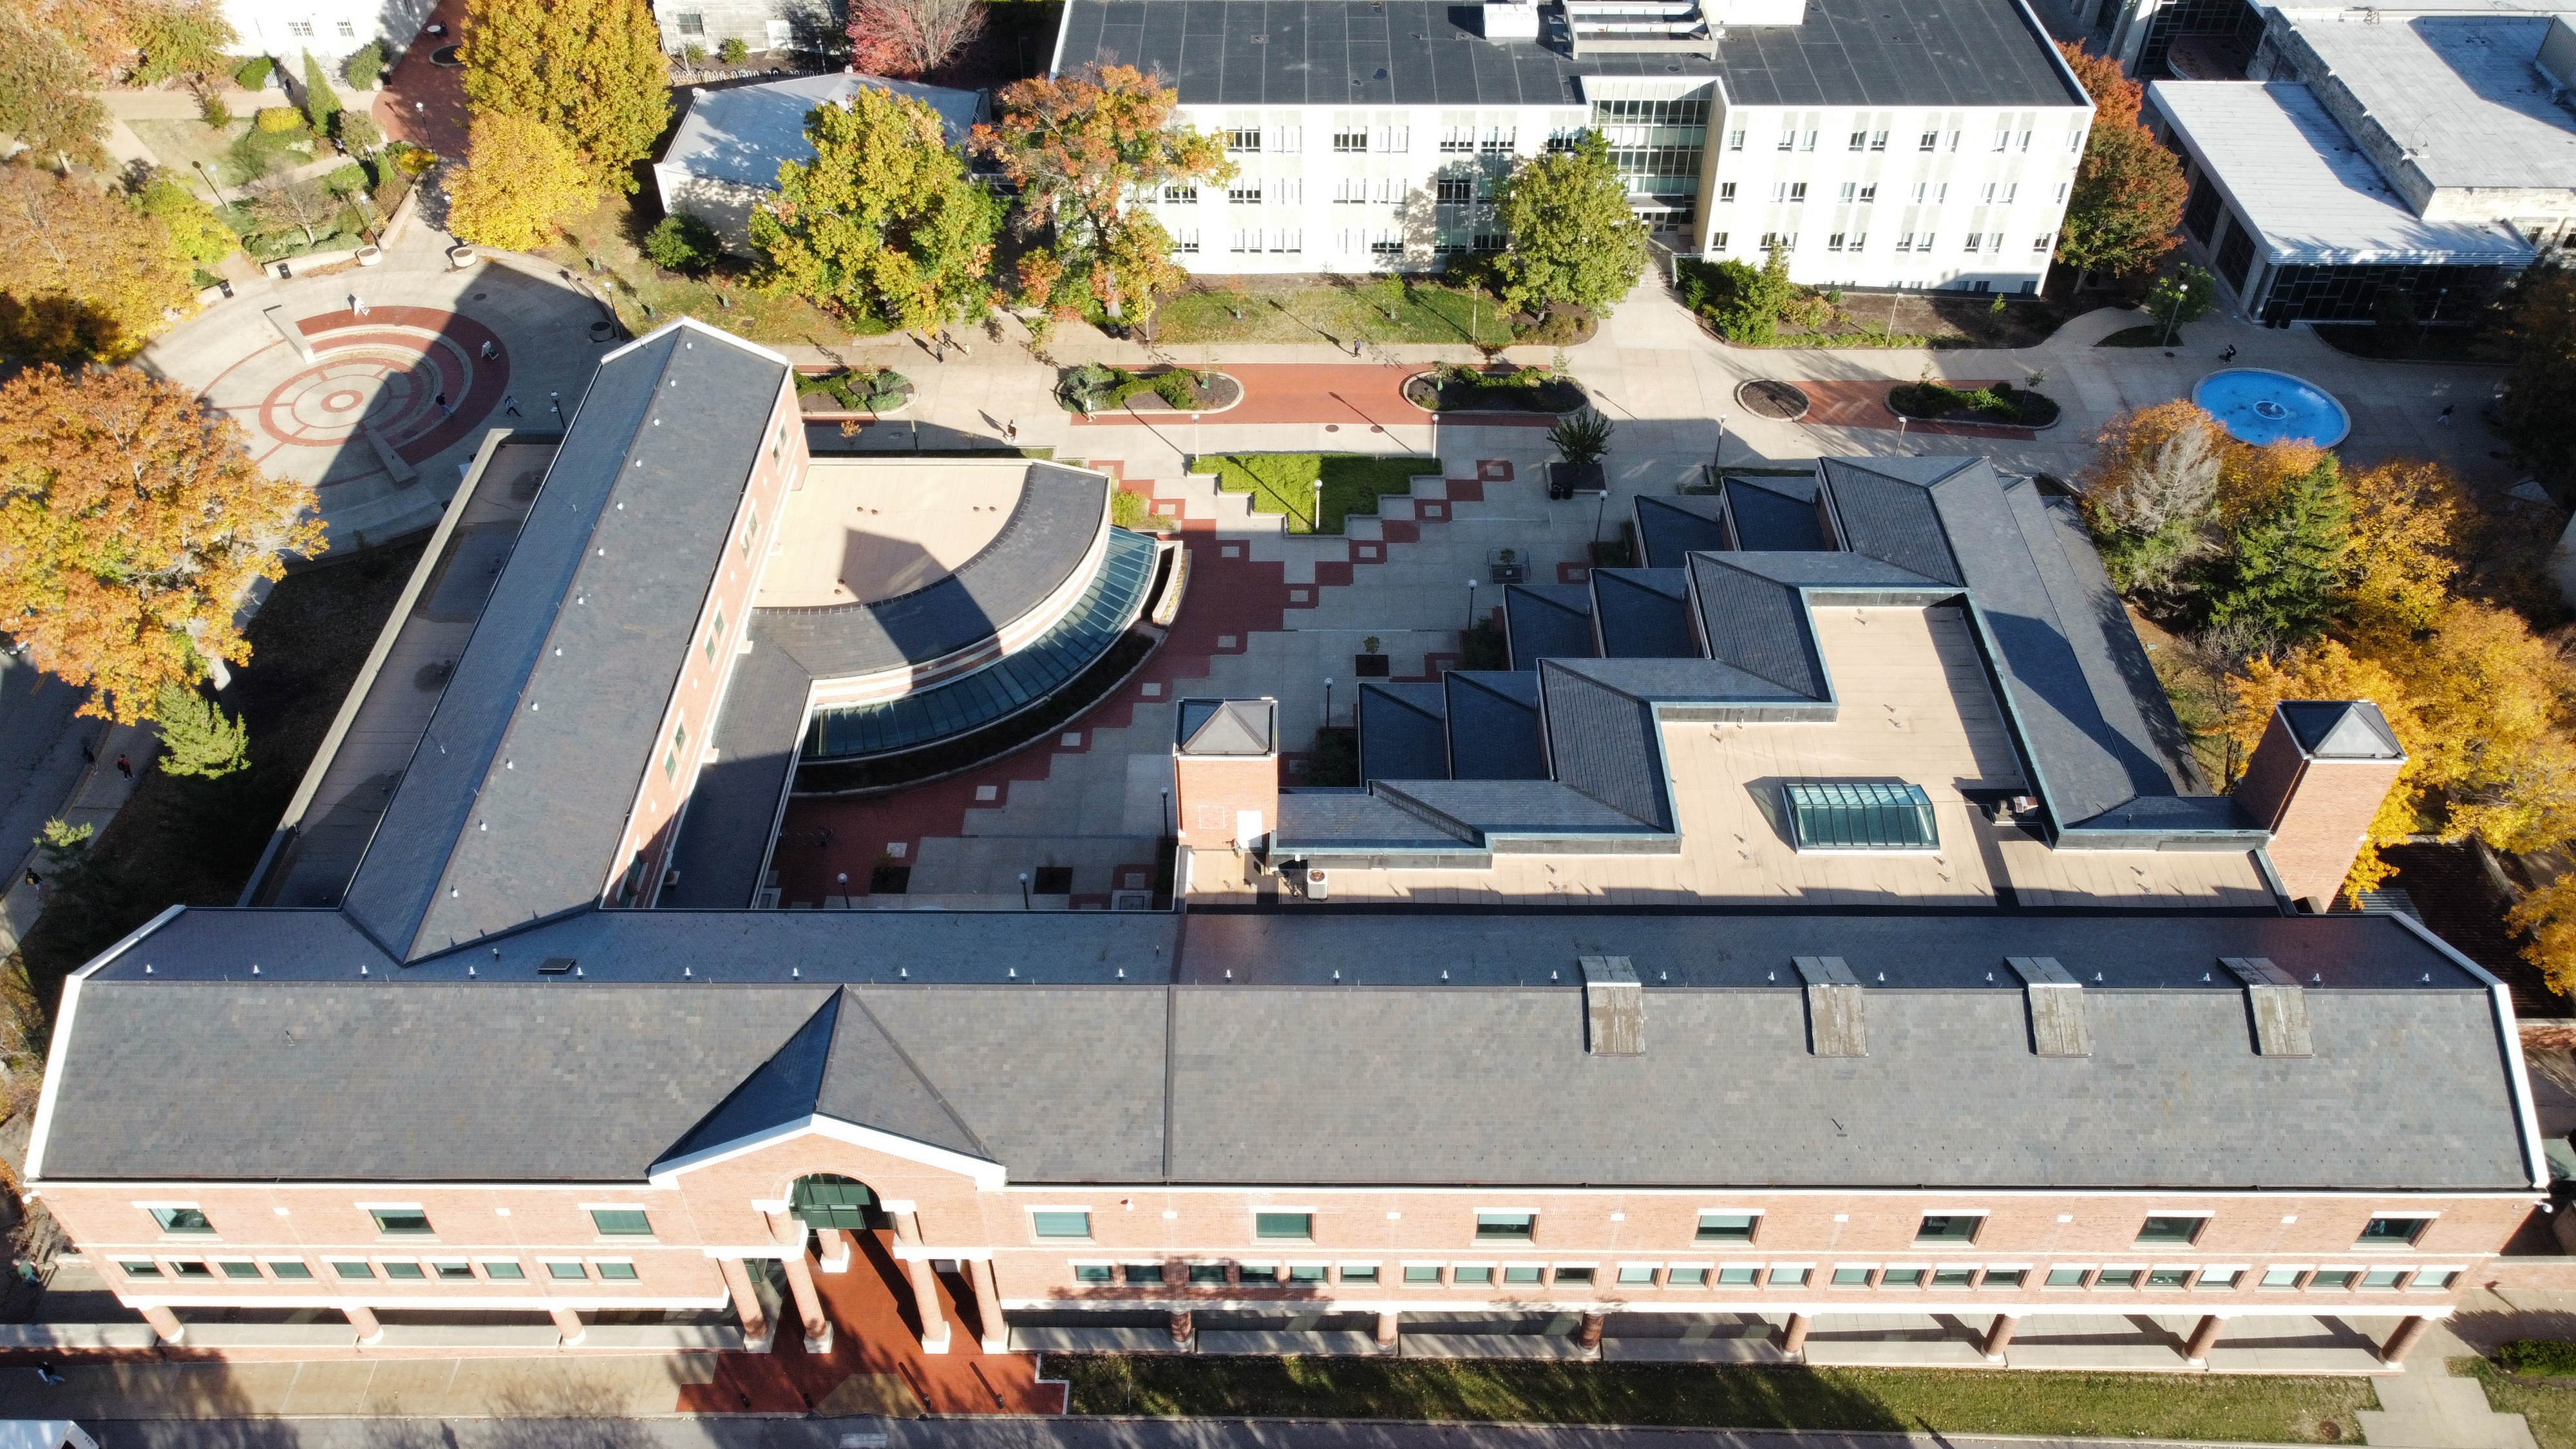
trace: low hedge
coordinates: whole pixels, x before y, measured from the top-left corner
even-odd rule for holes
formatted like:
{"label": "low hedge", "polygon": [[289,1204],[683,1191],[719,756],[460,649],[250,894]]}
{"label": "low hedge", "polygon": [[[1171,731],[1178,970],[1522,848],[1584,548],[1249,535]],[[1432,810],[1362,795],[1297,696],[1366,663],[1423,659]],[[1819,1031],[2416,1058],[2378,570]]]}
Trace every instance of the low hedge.
{"label": "low hedge", "polygon": [[817,395],[828,396],[850,411],[884,412],[900,406],[908,400],[908,379],[891,368],[862,369],[845,368],[835,372],[817,375],[798,374],[797,391],[800,398]]}
{"label": "low hedge", "polygon": [[273,60],[263,55],[253,57],[243,62],[232,75],[242,89],[255,91],[264,88],[274,67]]}
{"label": "low hedge", "polygon": [[1071,370],[1063,384],[1066,396],[1091,411],[1123,407],[1138,396],[1151,393],[1177,411],[1202,410],[1209,405],[1205,392],[1209,376],[1186,368],[1172,368],[1149,377],[1122,368],[1089,365]]}
{"label": "low hedge", "polygon": [[2039,428],[2055,422],[2060,414],[2056,402],[2033,390],[1999,382],[1986,389],[1965,391],[1928,381],[1894,387],[1887,398],[1891,410],[1911,418],[1935,420],[1964,415],[1964,420]]}
{"label": "low hedge", "polygon": [[2558,1377],[2576,1377],[2576,1343],[2541,1340],[2519,1340],[2502,1344],[2493,1355],[2499,1365],[2516,1374]]}
{"label": "low hedge", "polygon": [[255,123],[259,131],[275,134],[284,134],[304,130],[306,126],[306,119],[302,112],[292,107],[263,107],[256,112]]}

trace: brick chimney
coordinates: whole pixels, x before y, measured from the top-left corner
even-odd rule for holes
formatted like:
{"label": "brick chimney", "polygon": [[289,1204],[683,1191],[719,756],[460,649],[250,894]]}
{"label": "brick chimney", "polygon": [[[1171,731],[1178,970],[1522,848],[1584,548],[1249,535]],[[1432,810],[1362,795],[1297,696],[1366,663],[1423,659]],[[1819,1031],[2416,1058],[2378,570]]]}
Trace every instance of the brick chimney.
{"label": "brick chimney", "polygon": [[2342,887],[2378,809],[2407,760],[2379,708],[2367,701],[2284,701],[2280,703],[2233,796],[2256,824],[2271,832],[2270,857],[2290,897],[2312,911],[2325,911]]}
{"label": "brick chimney", "polygon": [[1275,699],[1242,700],[1185,699],[1178,703],[1175,751],[1175,822],[1180,843],[1198,851],[1260,846],[1277,826],[1279,790]]}

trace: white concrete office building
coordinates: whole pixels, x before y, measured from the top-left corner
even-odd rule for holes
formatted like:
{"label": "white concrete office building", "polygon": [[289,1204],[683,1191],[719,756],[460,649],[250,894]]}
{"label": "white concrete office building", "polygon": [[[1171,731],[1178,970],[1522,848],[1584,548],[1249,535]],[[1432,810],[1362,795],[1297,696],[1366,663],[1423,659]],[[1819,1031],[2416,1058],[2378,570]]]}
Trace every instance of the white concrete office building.
{"label": "white concrete office building", "polygon": [[1635,209],[1672,251],[1760,262],[1772,240],[1788,248],[1795,279],[1817,285],[2035,292],[2044,275],[2092,115],[2091,104],[2021,0],[1975,0],[1893,8],[1863,0],[1763,0],[1759,5],[1573,3],[1461,7],[1421,0],[1070,0],[1053,70],[1061,75],[1091,64],[1134,64],[1176,86],[1187,122],[1226,135],[1242,174],[1226,188],[1174,189],[1153,202],[1192,271],[1222,274],[1435,269],[1451,257],[1503,245],[1491,203],[1494,182],[1515,163],[1592,128],[1609,137]]}

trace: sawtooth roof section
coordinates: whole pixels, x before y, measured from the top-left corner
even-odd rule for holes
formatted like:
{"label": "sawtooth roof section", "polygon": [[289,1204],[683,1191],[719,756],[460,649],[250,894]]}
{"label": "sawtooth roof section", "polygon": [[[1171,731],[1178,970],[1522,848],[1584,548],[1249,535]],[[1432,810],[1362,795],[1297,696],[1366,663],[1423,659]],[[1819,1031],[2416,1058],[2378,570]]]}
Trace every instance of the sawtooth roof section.
{"label": "sawtooth roof section", "polygon": [[1547,754],[1541,732],[1538,674],[1527,671],[1450,671],[1445,676],[1450,776],[1459,779],[1548,779]]}
{"label": "sawtooth roof section", "polygon": [[1446,690],[1438,683],[1361,682],[1356,722],[1360,755],[1360,778],[1447,778],[1450,772],[1446,721]]}
{"label": "sawtooth roof section", "polygon": [[1109,482],[1102,474],[1043,461],[1030,463],[1014,510],[988,544],[967,561],[918,590],[885,600],[807,608],[764,608],[755,612],[752,628],[756,648],[786,649],[817,679],[843,678],[937,660],[987,639],[1055,595],[1088,560],[1109,524]]}
{"label": "sawtooth roof section", "polygon": [[1433,823],[1475,844],[1488,844],[1495,836],[1570,839],[1585,837],[1641,837],[1640,821],[1565,784],[1547,781],[1434,781],[1372,782],[1376,795],[1422,814]]}
{"label": "sawtooth roof section", "polygon": [[1833,511],[1845,548],[1938,582],[1956,585],[1968,582],[1946,537],[1929,487],[1983,460],[1908,457],[1887,459],[1834,459],[1825,461]]}
{"label": "sawtooth roof section", "polygon": [[2279,706],[2298,745],[2313,758],[2393,760],[2404,758],[2404,752],[2377,705],[2367,702],[2286,701]]}
{"label": "sawtooth roof section", "polygon": [[1650,700],[1677,715],[1688,716],[1694,706],[1796,705],[1808,702],[1806,698],[1727,662],[1696,659],[1570,659],[1547,661],[1550,670],[1590,681],[1609,690],[1641,700]]}
{"label": "sawtooth roof section", "polygon": [[597,370],[425,734],[348,890],[343,907],[393,952],[412,958],[593,903],[621,862],[613,859],[723,553],[788,365],[772,353],[684,319],[612,353]]}
{"label": "sawtooth roof section", "polygon": [[1398,856],[1468,857],[1477,853],[1469,831],[1445,827],[1367,791],[1352,789],[1283,789],[1272,844],[1273,855],[1294,860],[1314,851],[1335,854],[1381,853]]}
{"label": "sawtooth roof section", "polygon": [[1642,560],[1649,568],[1684,568],[1688,554],[1698,551],[1720,551],[1734,546],[1725,518],[1725,501],[1716,495],[1663,497],[1640,494],[1633,500]]}
{"label": "sawtooth roof section", "polygon": [[1736,566],[1729,556],[1704,554],[1692,557],[1689,567],[1711,653],[1717,659],[1749,672],[1801,697],[1822,701],[1833,697],[1825,666],[1814,642],[1809,608],[1797,589]]}
{"label": "sawtooth roof section", "polygon": [[1589,585],[1512,585],[1506,587],[1504,609],[1511,666],[1516,671],[1532,671],[1543,658],[1593,657],[1599,652],[1592,625],[1592,595]]}
{"label": "sawtooth roof section", "polygon": [[1555,779],[1658,833],[1676,829],[1655,710],[1648,701],[1617,690],[1590,676],[1547,662],[1539,670]]}
{"label": "sawtooth roof section", "polygon": [[1727,476],[1723,485],[1739,548],[1749,551],[1822,551],[1827,545],[1816,507],[1817,481],[1813,475],[1788,477],[1759,477]]}
{"label": "sawtooth roof section", "polygon": [[1675,54],[1607,54],[1575,59],[1537,40],[1486,41],[1472,7],[1408,0],[1072,0],[1063,19],[1059,65],[1065,72],[1093,63],[1134,65],[1173,84],[1185,106],[1576,106],[1581,76],[1719,80],[1738,106],[1974,106],[2087,107],[2025,9],[2006,0],[1953,0],[1938,6],[1887,7],[1876,0],[1808,0],[1801,26],[1728,27],[1717,58]]}
{"label": "sawtooth roof section", "polygon": [[1600,656],[1616,658],[1696,658],[1705,657],[1691,626],[1684,573],[1680,568],[1634,569],[1595,568],[1591,574]]}

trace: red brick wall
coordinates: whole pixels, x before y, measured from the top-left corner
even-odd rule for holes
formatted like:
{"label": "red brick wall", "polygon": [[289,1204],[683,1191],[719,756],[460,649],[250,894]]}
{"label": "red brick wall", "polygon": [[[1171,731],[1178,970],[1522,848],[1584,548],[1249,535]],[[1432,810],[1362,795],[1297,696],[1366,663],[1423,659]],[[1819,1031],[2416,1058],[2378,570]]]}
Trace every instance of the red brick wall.
{"label": "red brick wall", "polygon": [[2252,817],[2274,833],[2268,852],[2290,896],[2296,900],[2330,900],[2342,887],[2374,815],[2404,766],[2402,761],[2307,759],[2276,712],[2233,795]]}
{"label": "red brick wall", "polygon": [[1278,816],[1278,766],[1275,757],[1198,757],[1182,755],[1175,758],[1176,787],[1175,791],[1176,821],[1181,843],[1196,849],[1224,849],[1236,842],[1237,811],[1259,811],[1264,832],[1275,828]]}

